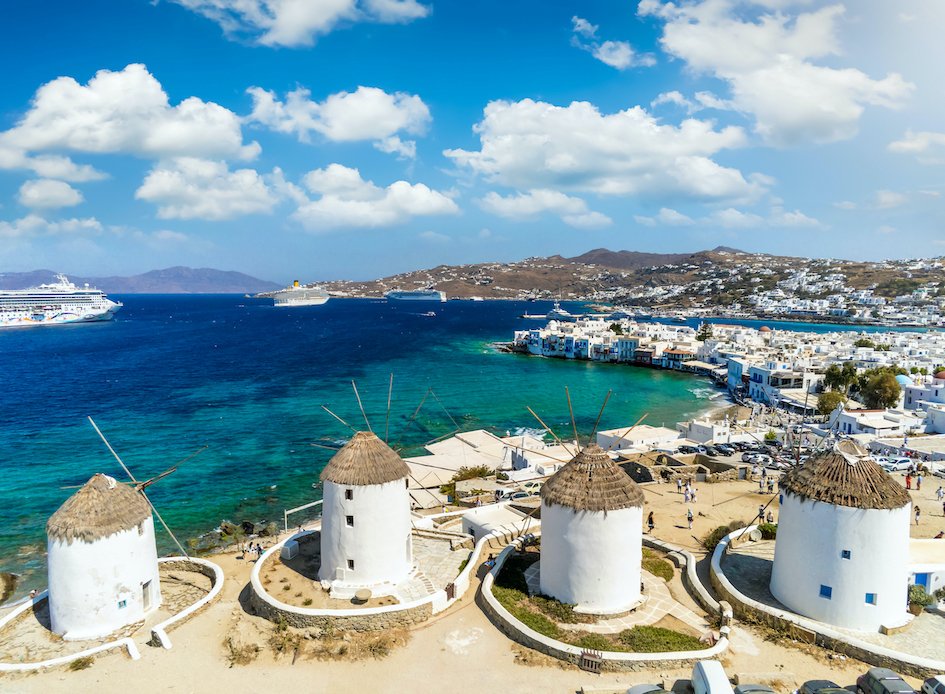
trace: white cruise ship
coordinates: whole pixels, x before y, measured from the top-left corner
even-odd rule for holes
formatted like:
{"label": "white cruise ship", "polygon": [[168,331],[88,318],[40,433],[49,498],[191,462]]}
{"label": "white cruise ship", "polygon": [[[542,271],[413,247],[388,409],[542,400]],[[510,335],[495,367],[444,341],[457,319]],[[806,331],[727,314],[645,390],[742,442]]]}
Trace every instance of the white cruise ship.
{"label": "white cruise ship", "polygon": [[324,289],[320,287],[310,287],[300,286],[299,281],[295,280],[292,285],[285,289],[267,294],[273,298],[274,306],[281,307],[318,305],[325,304],[330,298],[328,292]]}
{"label": "white cruise ship", "polygon": [[430,288],[419,290],[391,290],[385,293],[385,297],[390,300],[436,301],[441,302],[446,302],[446,294],[442,291]]}
{"label": "white cruise ship", "polygon": [[5,327],[70,324],[111,320],[123,304],[108,299],[102,291],[88,286],[78,288],[62,274],[56,276],[57,282],[20,290],[0,290],[0,328]]}

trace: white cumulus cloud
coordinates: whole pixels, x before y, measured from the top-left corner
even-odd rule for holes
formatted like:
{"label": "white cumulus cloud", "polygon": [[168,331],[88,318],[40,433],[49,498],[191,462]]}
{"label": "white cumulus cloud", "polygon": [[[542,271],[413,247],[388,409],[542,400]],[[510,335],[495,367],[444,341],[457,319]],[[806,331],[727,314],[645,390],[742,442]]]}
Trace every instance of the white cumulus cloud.
{"label": "white cumulus cloud", "polygon": [[362,178],[358,170],[338,164],[332,164],[327,167],[311,171],[304,176],[303,183],[311,193],[318,195],[316,199],[302,203],[292,216],[310,231],[319,231],[342,227],[380,227],[397,225],[408,221],[415,217],[454,214],[459,212],[458,206],[447,194],[434,190],[423,184],[412,184],[402,179],[382,188]]}
{"label": "white cumulus cloud", "polygon": [[[945,133],[929,131],[918,131],[920,132],[907,131],[902,139],[890,143],[887,148],[891,152],[903,154],[913,154],[919,156],[939,148],[945,148]],[[940,160],[926,158],[927,161],[936,163]]]}
{"label": "white cumulus cloud", "polygon": [[655,57],[651,54],[640,54],[635,51],[629,42],[609,40],[601,42],[597,41],[597,32],[599,27],[580,17],[572,16],[572,45],[593,55],[596,59],[605,64],[620,70],[640,66],[648,67],[656,64]]}
{"label": "white cumulus cloud", "polygon": [[358,22],[405,23],[425,17],[430,13],[430,7],[414,0],[291,0],[174,0],[179,4],[217,23],[231,37],[249,36],[261,45],[294,47],[312,45],[317,37],[329,33],[341,24]]}
{"label": "white cumulus cloud", "polygon": [[635,221],[646,226],[666,225],[669,226],[687,226],[695,223],[692,218],[671,208],[662,207],[656,216],[650,217],[638,215],[634,217]]}
{"label": "white cumulus cloud", "polygon": [[489,192],[479,202],[480,206],[488,212],[504,218],[520,220],[534,219],[544,213],[551,213],[557,215],[568,225],[580,228],[590,228],[610,225],[612,221],[608,216],[590,209],[583,199],[567,195],[558,191],[546,189],[537,189],[508,196],[502,196],[495,192]]}
{"label": "white cumulus cloud", "polygon": [[815,63],[825,58],[835,59],[840,54],[835,25],[845,11],[842,5],[830,5],[812,11],[792,14],[785,5],[774,12],[751,13],[757,3],[722,0],[704,0],[687,4],[646,0],[638,5],[638,14],[658,17],[665,21],[660,44],[666,52],[685,61],[693,71],[712,75],[726,82],[731,90],[731,101],[716,100],[717,107],[727,107],[754,116],[756,130],[767,142],[777,145],[787,145],[803,141],[826,142],[850,138],[856,133],[859,118],[867,105],[898,108],[915,88],[894,72],[878,80],[853,67],[834,67]]}
{"label": "white cumulus cloud", "polygon": [[99,232],[103,229],[101,224],[96,218],[74,218],[50,221],[36,214],[31,214],[16,220],[10,221],[0,220],[0,238],[28,238],[49,235],[64,235],[82,232]]}
{"label": "white cumulus cloud", "polygon": [[338,92],[319,102],[311,99],[309,90],[300,88],[288,93],[284,101],[280,101],[274,93],[255,86],[247,90],[253,99],[253,111],[247,120],[262,124],[276,131],[297,136],[300,141],[308,142],[312,132],[318,133],[330,141],[373,141],[378,149],[412,159],[415,155],[415,142],[401,140],[397,133],[423,134],[431,121],[429,109],[419,96],[400,92],[388,93],[379,88],[359,86],[354,92]]}
{"label": "white cumulus cloud", "polygon": [[517,102],[493,101],[485,107],[483,120],[473,127],[480,137],[480,151],[447,150],[443,153],[461,167],[483,176],[486,180],[520,190],[549,189],[610,195],[660,196],[670,194],[705,200],[747,199],[756,198],[766,190],[764,179],[750,177],[748,181],[739,170],[719,165],[710,157],[723,150],[740,147],[746,140],[744,131],[736,126],[716,130],[711,122],[688,118],[678,126],[661,123],[642,108],[635,107],[609,115],[602,114],[594,105],[586,102],[574,102],[566,107],[525,99]]}
{"label": "white cumulus cloud", "polygon": [[[36,92],[30,108],[14,127],[0,134],[0,150],[25,153],[58,150],[92,153],[125,153],[154,158],[185,156],[254,158],[260,149],[257,143],[243,144],[240,117],[222,106],[191,96],[173,107],[160,83],[140,64],[131,64],[120,71],[101,70],[84,86],[71,77],[59,77],[41,86]],[[31,165],[69,168],[69,163],[60,158]],[[52,170],[43,175],[52,176]]]}
{"label": "white cumulus cloud", "polygon": [[904,194],[889,190],[878,190],[875,194],[875,199],[874,206],[879,209],[888,209],[900,206],[908,200],[908,197]]}
{"label": "white cumulus cloud", "polygon": [[81,193],[66,182],[48,179],[25,181],[19,189],[18,198],[19,202],[26,207],[44,209],[53,209],[78,205],[84,200]]}
{"label": "white cumulus cloud", "polygon": [[229,219],[250,214],[270,212],[278,200],[278,196],[273,192],[259,173],[252,169],[241,169],[231,172],[225,162],[183,157],[167,162],[162,162],[150,171],[136,192],[135,197],[158,205],[158,217],[164,219],[199,219],[213,221]]}

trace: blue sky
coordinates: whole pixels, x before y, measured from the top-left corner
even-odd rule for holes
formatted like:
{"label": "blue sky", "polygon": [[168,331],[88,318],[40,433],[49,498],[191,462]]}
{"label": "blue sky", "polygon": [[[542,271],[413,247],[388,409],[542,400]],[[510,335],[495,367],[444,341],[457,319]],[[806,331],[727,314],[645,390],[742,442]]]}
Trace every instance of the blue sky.
{"label": "blue sky", "polygon": [[945,254],[945,100],[937,68],[944,63],[945,6],[934,0],[821,2],[817,0],[715,0],[563,3],[540,1],[446,3],[421,0],[89,0],[85,2],[14,3],[7,9],[0,42],[5,88],[0,96],[0,271],[45,267],[78,274],[129,274],[177,264],[235,269],[278,281],[371,277],[421,267],[555,254],[573,255],[597,247],[651,251],[688,251],[721,245],[785,254],[875,259]]}

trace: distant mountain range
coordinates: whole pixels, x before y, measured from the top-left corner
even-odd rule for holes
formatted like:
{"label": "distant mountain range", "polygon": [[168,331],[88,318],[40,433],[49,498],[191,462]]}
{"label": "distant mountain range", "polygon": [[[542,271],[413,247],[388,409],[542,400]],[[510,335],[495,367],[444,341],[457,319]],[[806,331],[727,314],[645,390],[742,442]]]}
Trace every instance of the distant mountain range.
{"label": "distant mountain range", "polygon": [[[88,277],[69,275],[69,279],[79,287],[86,283],[111,294],[238,293],[255,293],[280,289],[282,285],[234,271],[225,271],[208,268],[193,268],[177,266],[132,276]],[[49,270],[35,270],[30,272],[0,273],[0,289],[21,289],[55,281],[56,272]]]}

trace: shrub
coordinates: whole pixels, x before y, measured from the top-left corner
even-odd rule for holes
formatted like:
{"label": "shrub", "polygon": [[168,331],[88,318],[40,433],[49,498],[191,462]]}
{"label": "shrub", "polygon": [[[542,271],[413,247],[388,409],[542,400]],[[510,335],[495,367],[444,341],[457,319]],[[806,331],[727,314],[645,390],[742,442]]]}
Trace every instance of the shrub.
{"label": "shrub", "polygon": [[769,540],[776,539],[777,527],[778,527],[776,523],[764,523],[760,525],[759,524],[758,528],[762,534],[762,539]]}
{"label": "shrub", "polygon": [[255,660],[259,653],[259,647],[254,644],[244,644],[237,642],[230,636],[224,642],[227,652],[226,658],[231,668],[235,665],[246,665]]}
{"label": "shrub", "polygon": [[652,574],[666,581],[670,581],[673,577],[674,573],[674,568],[669,562],[650,549],[644,547],[643,552],[642,568]]}
{"label": "shrub", "polygon": [[765,434],[764,439],[766,441],[773,441],[777,440],[777,433],[772,430],[770,430]]}
{"label": "shrub", "polygon": [[637,626],[620,632],[618,636],[619,641],[624,644],[633,652],[644,652],[648,653],[678,651],[700,650],[706,647],[697,637],[654,626]]}
{"label": "shrub", "polygon": [[743,523],[739,521],[732,521],[727,525],[719,526],[703,538],[701,542],[704,548],[709,552],[713,552],[721,540],[727,535],[743,526]]}
{"label": "shrub", "polygon": [[908,600],[909,604],[915,605],[928,606],[934,602],[934,598],[928,594],[924,586],[918,585],[912,585],[909,587]]}
{"label": "shrub", "polygon": [[303,600],[303,605],[306,606],[310,606],[313,602],[314,601],[310,598],[305,598],[307,599]]}
{"label": "shrub", "polygon": [[603,651],[613,651],[619,649],[619,645],[614,643],[611,639],[604,635],[600,634],[589,633],[581,636],[574,641],[574,645],[582,648]]}
{"label": "shrub", "polygon": [[95,659],[91,656],[84,656],[71,661],[68,667],[69,671],[78,671],[90,668]]}
{"label": "shrub", "polygon": [[509,480],[509,476],[507,473],[503,472],[499,472],[495,475],[497,480],[505,481]]}
{"label": "shrub", "polygon": [[494,472],[488,465],[480,465],[471,467],[463,466],[455,473],[452,479],[453,482],[488,477]]}

